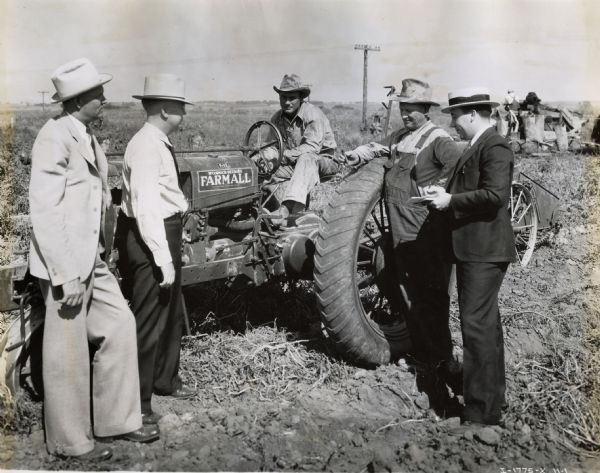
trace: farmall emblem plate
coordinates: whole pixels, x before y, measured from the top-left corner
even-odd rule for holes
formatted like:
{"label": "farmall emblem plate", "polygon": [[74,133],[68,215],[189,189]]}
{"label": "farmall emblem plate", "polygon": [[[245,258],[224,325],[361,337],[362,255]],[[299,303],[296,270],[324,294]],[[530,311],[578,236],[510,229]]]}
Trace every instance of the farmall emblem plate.
{"label": "farmall emblem plate", "polygon": [[210,190],[249,187],[252,183],[252,167],[245,167],[243,168],[231,168],[197,171],[198,177],[199,192]]}

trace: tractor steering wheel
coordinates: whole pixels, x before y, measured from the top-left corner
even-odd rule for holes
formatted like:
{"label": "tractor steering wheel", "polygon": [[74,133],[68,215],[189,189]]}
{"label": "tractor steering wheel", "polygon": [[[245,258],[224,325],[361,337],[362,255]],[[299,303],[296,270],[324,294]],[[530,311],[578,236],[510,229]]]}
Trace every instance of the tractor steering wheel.
{"label": "tractor steering wheel", "polygon": [[[279,168],[282,163],[283,155],[283,140],[281,134],[275,125],[268,121],[263,120],[255,123],[251,126],[246,134],[244,145],[245,150],[250,158],[254,161],[258,168],[260,174],[267,175],[271,175]],[[270,160],[265,157],[263,151],[274,146],[278,153],[277,160]],[[264,136],[265,141],[263,143],[263,129],[265,125],[268,130]],[[268,140],[268,137],[274,135],[276,139]],[[256,130],[256,138],[253,143],[253,134]]]}

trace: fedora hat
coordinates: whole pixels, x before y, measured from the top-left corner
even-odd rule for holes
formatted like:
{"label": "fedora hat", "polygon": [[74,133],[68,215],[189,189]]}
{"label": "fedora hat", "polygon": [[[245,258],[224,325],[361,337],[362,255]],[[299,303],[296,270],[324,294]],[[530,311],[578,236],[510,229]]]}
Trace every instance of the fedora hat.
{"label": "fedora hat", "polygon": [[170,100],[180,102],[191,105],[194,105],[185,99],[185,84],[183,80],[174,74],[160,73],[144,77],[145,78],[143,95],[133,95],[132,98],[139,99]]}
{"label": "fedora hat", "polygon": [[95,67],[88,58],[79,58],[62,65],[55,70],[51,77],[56,93],[52,96],[52,100],[56,102],[63,102],[102,85],[108,82],[112,79],[112,75],[108,74],[98,73]]}
{"label": "fedora hat", "polygon": [[491,107],[495,107],[499,106],[499,102],[491,100],[490,93],[488,89],[484,87],[471,87],[461,89],[448,93],[448,98],[449,106],[442,109],[442,113],[447,113],[451,110],[457,108],[478,105],[488,105]]}
{"label": "fedora hat", "polygon": [[400,94],[396,94],[392,100],[402,103],[423,104],[439,106],[439,104],[431,100],[432,94],[432,90],[428,83],[417,79],[410,78],[402,80],[402,88]]}
{"label": "fedora hat", "polygon": [[277,86],[273,86],[273,89],[279,94],[283,93],[296,92],[303,92],[307,97],[310,93],[310,87],[308,84],[304,84],[301,79],[297,74],[286,74],[284,75],[279,88]]}

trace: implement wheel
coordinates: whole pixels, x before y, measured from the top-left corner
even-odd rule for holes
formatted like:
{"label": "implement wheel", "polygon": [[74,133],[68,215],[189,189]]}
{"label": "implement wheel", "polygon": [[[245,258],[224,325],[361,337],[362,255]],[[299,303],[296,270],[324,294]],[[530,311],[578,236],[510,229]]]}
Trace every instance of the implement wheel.
{"label": "implement wheel", "polygon": [[513,182],[511,189],[511,195],[509,212],[511,216],[511,221],[515,238],[515,243],[517,255],[521,266],[525,267],[531,259],[534,250],[537,237],[538,221],[537,208],[534,195],[531,189],[527,186],[518,182]]}
{"label": "implement wheel", "polygon": [[342,356],[348,360],[363,365],[376,365],[388,363],[410,348],[408,333],[401,315],[392,311],[389,296],[400,289],[393,287],[394,276],[390,261],[391,240],[386,210],[382,197],[384,174],[383,160],[377,158],[366,165],[340,185],[324,212],[319,231],[316,247],[314,279],[316,284],[317,300],[323,324]]}
{"label": "implement wheel", "polygon": [[0,342],[2,349],[1,354],[5,369],[5,383],[14,399],[23,391],[27,392],[35,400],[41,400],[43,396],[42,363],[42,345],[44,314],[45,310],[43,303],[39,305],[39,299],[32,304],[26,306],[22,314],[23,321],[19,318],[12,323]]}

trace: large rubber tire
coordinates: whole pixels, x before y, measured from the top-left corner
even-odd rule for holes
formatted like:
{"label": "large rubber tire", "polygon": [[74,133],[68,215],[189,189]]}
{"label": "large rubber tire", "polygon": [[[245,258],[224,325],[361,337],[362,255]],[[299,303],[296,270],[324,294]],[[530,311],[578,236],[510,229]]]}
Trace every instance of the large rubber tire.
{"label": "large rubber tire", "polygon": [[341,355],[349,361],[361,365],[376,365],[385,364],[395,360],[410,348],[410,341],[406,327],[401,315],[392,311],[387,295],[400,291],[394,284],[395,279],[389,263],[390,242],[389,227],[382,197],[384,174],[383,160],[378,159],[372,161],[342,182],[324,212],[316,245],[314,280],[316,284],[317,301],[323,324]]}

